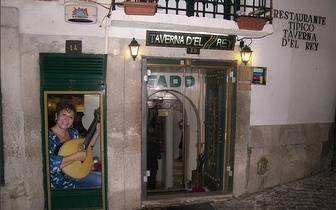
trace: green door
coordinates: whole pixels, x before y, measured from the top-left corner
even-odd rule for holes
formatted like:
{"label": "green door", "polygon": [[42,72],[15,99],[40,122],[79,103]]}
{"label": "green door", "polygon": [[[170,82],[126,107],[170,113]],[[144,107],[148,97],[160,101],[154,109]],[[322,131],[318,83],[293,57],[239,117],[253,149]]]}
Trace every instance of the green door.
{"label": "green door", "polygon": [[225,134],[226,104],[225,106],[226,98],[226,70],[214,70],[206,73],[205,80],[206,80],[205,113],[205,152],[204,175],[204,184],[208,189],[212,191],[223,190],[223,166],[225,139]]}

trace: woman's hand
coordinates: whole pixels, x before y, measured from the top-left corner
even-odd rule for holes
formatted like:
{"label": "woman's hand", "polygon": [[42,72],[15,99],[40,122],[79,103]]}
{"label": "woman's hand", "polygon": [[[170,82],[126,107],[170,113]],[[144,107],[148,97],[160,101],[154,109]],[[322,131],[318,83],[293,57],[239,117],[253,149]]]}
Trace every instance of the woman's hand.
{"label": "woman's hand", "polygon": [[63,158],[61,165],[61,169],[62,168],[70,164],[75,161],[84,161],[86,158],[86,151],[79,151],[77,152],[72,154],[64,157]]}
{"label": "woman's hand", "polygon": [[93,147],[99,138],[100,134],[100,123],[97,123],[96,128],[96,130],[90,142],[89,146]]}
{"label": "woman's hand", "polygon": [[97,138],[100,134],[100,123],[97,123],[96,128],[95,135],[97,132]]}
{"label": "woman's hand", "polygon": [[81,151],[77,152],[73,154],[75,159],[78,161],[84,161],[86,158],[86,151]]}

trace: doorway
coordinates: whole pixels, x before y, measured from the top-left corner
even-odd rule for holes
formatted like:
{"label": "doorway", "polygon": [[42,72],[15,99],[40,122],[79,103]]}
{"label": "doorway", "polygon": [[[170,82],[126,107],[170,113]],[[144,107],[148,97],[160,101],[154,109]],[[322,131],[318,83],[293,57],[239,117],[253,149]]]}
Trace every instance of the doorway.
{"label": "doorway", "polygon": [[233,153],[235,121],[235,99],[236,85],[235,81],[236,65],[234,61],[195,60],[187,59],[175,59],[145,58],[143,62],[143,75],[144,81],[142,89],[143,101],[142,106],[143,130],[142,146],[143,199],[148,199],[152,196],[165,194],[174,195],[207,192],[231,192],[233,179]]}

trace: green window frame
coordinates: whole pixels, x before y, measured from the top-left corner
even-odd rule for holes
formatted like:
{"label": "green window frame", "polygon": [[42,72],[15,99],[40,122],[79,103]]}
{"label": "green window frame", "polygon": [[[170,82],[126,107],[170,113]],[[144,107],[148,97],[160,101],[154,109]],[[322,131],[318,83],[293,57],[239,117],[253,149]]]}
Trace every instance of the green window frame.
{"label": "green window frame", "polygon": [[47,209],[106,209],[107,203],[107,157],[106,150],[104,150],[103,158],[105,163],[103,170],[103,183],[101,189],[59,189],[51,190],[49,186],[48,180],[49,173],[47,163],[46,140],[45,133],[46,125],[45,108],[44,103],[46,99],[45,93],[56,91],[57,92],[77,92],[81,93],[90,92],[100,92],[102,99],[102,104],[101,111],[103,112],[104,128],[103,138],[101,141],[106,149],[106,73],[107,55],[99,54],[74,54],[52,53],[40,53],[40,68],[41,82],[40,86],[41,96],[41,104],[42,128],[41,134],[42,138],[44,176],[45,204]]}

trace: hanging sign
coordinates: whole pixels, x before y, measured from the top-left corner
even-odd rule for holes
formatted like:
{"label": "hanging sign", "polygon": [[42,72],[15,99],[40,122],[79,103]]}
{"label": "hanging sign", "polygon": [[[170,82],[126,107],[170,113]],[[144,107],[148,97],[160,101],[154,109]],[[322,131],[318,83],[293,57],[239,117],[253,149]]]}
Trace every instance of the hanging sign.
{"label": "hanging sign", "polygon": [[95,3],[87,1],[79,0],[67,0],[64,5],[65,9],[65,18],[66,22],[83,23],[96,23],[97,21],[97,7]]}
{"label": "hanging sign", "polygon": [[200,49],[223,50],[234,50],[235,43],[236,39],[236,35],[226,35],[228,36],[220,35],[201,34],[183,33],[175,32],[157,31],[147,31],[146,36],[146,46],[172,47],[183,48],[196,48]]}

